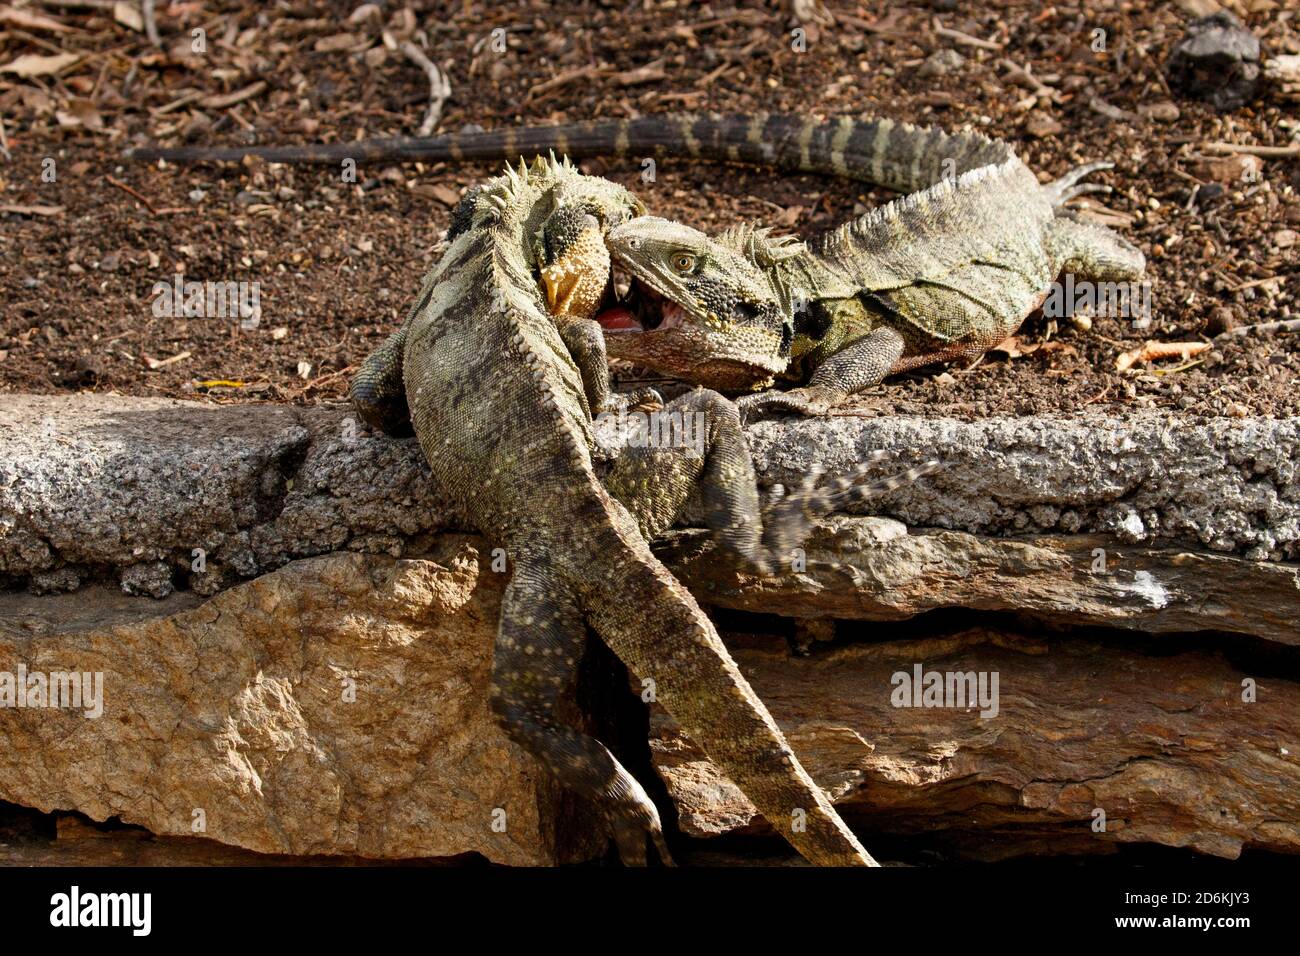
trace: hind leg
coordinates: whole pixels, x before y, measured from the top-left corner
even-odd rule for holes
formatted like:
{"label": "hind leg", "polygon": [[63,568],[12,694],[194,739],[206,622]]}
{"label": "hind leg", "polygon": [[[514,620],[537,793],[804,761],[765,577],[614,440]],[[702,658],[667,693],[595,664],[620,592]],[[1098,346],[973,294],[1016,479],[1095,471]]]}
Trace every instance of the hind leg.
{"label": "hind leg", "polygon": [[593,802],[606,819],[625,865],[645,865],[647,834],[652,838],[663,862],[671,865],[658,811],[642,787],[600,742],[557,720],[557,704],[573,686],[586,635],[585,620],[564,585],[540,563],[520,559],[503,600],[500,625],[494,650],[491,707],[508,737],[537,757],[564,786]]}

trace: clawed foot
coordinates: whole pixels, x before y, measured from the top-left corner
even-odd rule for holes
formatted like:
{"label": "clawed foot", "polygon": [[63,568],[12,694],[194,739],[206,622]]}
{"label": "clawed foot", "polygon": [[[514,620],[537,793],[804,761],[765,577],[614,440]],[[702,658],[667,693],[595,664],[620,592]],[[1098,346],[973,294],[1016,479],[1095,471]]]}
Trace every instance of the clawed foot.
{"label": "clawed foot", "polygon": [[616,414],[620,412],[635,412],[650,413],[661,410],[666,403],[659,391],[652,387],[644,387],[628,392],[611,392],[602,407],[596,410],[594,414]]}
{"label": "clawed foot", "polygon": [[784,391],[767,391],[742,397],[736,401],[743,423],[749,423],[783,413],[791,413],[813,417],[827,414],[842,398],[840,394],[830,389],[814,386],[810,386]]}
{"label": "clawed foot", "polygon": [[647,863],[647,837],[653,845],[662,864],[666,866],[675,866],[664,836],[659,813],[640,785],[636,783],[636,791],[625,795],[606,813],[610,829],[624,867],[645,867]]}
{"label": "clawed foot", "polygon": [[764,531],[761,550],[747,557],[750,565],[758,574],[773,575],[791,559],[793,552],[802,545],[817,520],[854,502],[895,489],[942,468],[938,460],[929,460],[896,475],[872,481],[865,480],[873,465],[892,456],[887,452],[874,452],[854,470],[835,478],[823,481],[821,470],[811,470],[797,490],[789,494],[779,485],[774,490],[774,498],[764,511],[763,520]]}

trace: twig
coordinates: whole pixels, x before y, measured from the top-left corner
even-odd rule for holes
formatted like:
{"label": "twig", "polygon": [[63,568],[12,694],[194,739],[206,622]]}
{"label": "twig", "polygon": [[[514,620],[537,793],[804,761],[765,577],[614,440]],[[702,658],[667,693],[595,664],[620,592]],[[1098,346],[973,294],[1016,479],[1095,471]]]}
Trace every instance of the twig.
{"label": "twig", "polygon": [[42,6],[66,9],[87,9],[110,10],[115,6],[115,0],[38,0]]}
{"label": "twig", "polygon": [[142,17],[147,38],[154,47],[161,47],[161,38],[156,24],[155,5],[155,0],[142,0],[141,5]]}
{"label": "twig", "polygon": [[151,115],[156,116],[164,115],[204,97],[203,90],[192,90],[162,106],[150,110]]}
{"label": "twig", "polygon": [[216,94],[199,99],[199,106],[208,109],[221,109],[236,105],[261,94],[267,87],[267,81],[259,80],[242,89],[228,94]]}
{"label": "twig", "polygon": [[609,70],[593,65],[587,65],[560,73],[550,79],[534,85],[527,91],[527,99],[533,99],[578,80],[597,77],[608,73]]}
{"label": "twig", "polygon": [[0,154],[2,154],[7,162],[12,162],[12,155],[9,150],[3,115],[0,115]]}
{"label": "twig", "polygon": [[1266,285],[1270,283],[1276,282],[1280,284],[1286,281],[1287,275],[1275,275],[1247,281],[1236,285],[1232,290],[1235,293],[1248,289]]}
{"label": "twig", "polygon": [[410,41],[406,41],[401,44],[401,51],[413,62],[425,71],[430,81],[430,90],[429,103],[423,120],[416,135],[423,136],[431,135],[439,122],[444,104],[451,94],[450,81],[439,67],[430,60],[420,48]]}
{"label": "twig", "polygon": [[933,22],[935,33],[953,40],[959,43],[987,50],[996,51],[1003,49],[1003,44],[993,41],[986,40],[972,36],[961,31],[949,28],[943,26],[940,20],[936,17]]}
{"label": "twig", "polygon": [[1201,149],[1224,154],[1244,154],[1262,157],[1284,158],[1289,157],[1300,157],[1300,143],[1294,143],[1285,147],[1279,147],[1244,145],[1220,142],[1202,144]]}
{"label": "twig", "polygon": [[184,360],[192,356],[191,351],[186,350],[165,359],[157,360],[142,354],[143,359],[150,370],[156,370]]}
{"label": "twig", "polygon": [[1102,390],[1102,391],[1091,397],[1085,400],[1081,403],[1081,407],[1090,405],[1104,398],[1110,392],[1111,383],[1108,382]]}
{"label": "twig", "polygon": [[1216,339],[1243,337],[1250,334],[1265,333],[1278,331],[1291,332],[1300,332],[1300,319],[1273,321],[1242,326],[1226,331],[1215,336]]}
{"label": "twig", "polygon": [[158,215],[158,211],[146,197],[127,184],[117,179],[111,175],[106,175],[105,178],[108,183],[124,191],[142,203],[149,211],[152,215]]}
{"label": "twig", "polygon": [[1121,354],[1114,365],[1117,372],[1125,372],[1136,364],[1167,358],[1179,358],[1185,361],[1193,356],[1209,350],[1212,344],[1206,342],[1193,342],[1171,343],[1148,341],[1142,347]]}

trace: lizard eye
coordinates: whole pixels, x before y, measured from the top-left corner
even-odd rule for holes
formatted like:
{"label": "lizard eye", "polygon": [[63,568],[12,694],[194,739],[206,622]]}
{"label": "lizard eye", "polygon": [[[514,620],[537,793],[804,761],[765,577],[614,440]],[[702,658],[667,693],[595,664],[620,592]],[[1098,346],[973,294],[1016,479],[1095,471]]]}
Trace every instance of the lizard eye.
{"label": "lizard eye", "polygon": [[687,253],[679,253],[673,257],[672,263],[673,268],[680,273],[688,273],[693,269],[696,261],[695,256]]}

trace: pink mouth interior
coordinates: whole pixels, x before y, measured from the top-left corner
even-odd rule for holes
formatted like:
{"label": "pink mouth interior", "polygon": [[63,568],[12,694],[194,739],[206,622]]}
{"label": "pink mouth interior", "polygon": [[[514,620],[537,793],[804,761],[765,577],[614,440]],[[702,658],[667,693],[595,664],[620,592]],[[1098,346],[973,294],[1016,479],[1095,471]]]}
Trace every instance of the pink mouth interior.
{"label": "pink mouth interior", "polygon": [[641,326],[630,309],[620,305],[609,308],[596,316],[596,320],[604,329],[612,331],[641,331]]}

